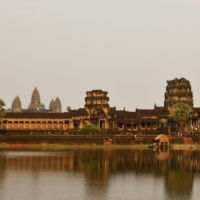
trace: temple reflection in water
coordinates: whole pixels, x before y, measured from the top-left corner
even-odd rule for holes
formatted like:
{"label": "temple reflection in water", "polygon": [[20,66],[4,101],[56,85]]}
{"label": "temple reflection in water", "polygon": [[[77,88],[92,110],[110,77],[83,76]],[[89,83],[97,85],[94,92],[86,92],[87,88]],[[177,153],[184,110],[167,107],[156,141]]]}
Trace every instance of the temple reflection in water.
{"label": "temple reflection in water", "polygon": [[85,175],[86,181],[86,185],[90,191],[90,189],[96,187],[98,191],[107,190],[108,184],[110,177],[119,174],[133,174],[137,177],[144,176],[158,177],[164,179],[164,186],[168,196],[182,193],[189,197],[191,194],[195,175],[200,173],[200,169],[199,152],[190,150],[184,151],[183,150],[159,152],[160,151],[144,150],[136,150],[128,149],[124,150],[120,149],[77,149],[75,150],[71,150],[55,152],[21,151],[23,152],[15,151],[1,151],[0,156],[0,169],[1,177],[5,172],[5,170],[17,170],[21,171],[25,170],[42,171],[63,171],[76,173]]}

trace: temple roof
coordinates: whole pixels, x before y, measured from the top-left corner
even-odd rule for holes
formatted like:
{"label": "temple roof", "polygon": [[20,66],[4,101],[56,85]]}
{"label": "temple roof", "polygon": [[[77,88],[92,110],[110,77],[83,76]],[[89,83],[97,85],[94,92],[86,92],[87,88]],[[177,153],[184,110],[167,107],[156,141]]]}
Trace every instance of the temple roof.
{"label": "temple roof", "polygon": [[119,118],[124,118],[125,116],[125,111],[123,110],[116,110],[116,117]]}
{"label": "temple roof", "polygon": [[145,109],[137,109],[136,112],[137,112],[139,117],[148,117],[157,116],[157,114],[155,110]]}
{"label": "temple roof", "polygon": [[109,116],[114,117],[115,117],[116,110],[115,107],[110,107],[108,113]]}
{"label": "temple roof", "polygon": [[20,107],[21,109],[21,102],[19,96],[18,96],[16,97],[15,97],[12,104],[12,108],[16,107]]}
{"label": "temple roof", "polygon": [[76,116],[87,116],[88,114],[88,113],[84,108],[80,108],[77,110],[71,110],[69,111],[70,115],[75,117]]}
{"label": "temple roof", "polygon": [[21,102],[19,96],[18,96],[16,97],[15,97],[12,103],[12,112],[21,112],[22,108],[21,110]]}
{"label": "temple roof", "polygon": [[40,102],[40,96],[38,91],[36,87],[35,87],[32,94],[31,101],[28,107],[28,109],[32,110],[36,109],[34,110],[41,110],[45,109],[44,105]]}
{"label": "temple roof", "polygon": [[31,102],[38,101],[40,102],[40,95],[37,89],[37,87],[35,87],[33,92],[32,95]]}
{"label": "temple roof", "polygon": [[57,97],[54,102],[54,107],[53,105],[54,112],[62,112],[61,103],[60,99],[58,98],[60,97]]}
{"label": "temple roof", "polygon": [[126,118],[136,119],[137,117],[137,113],[135,112],[133,112],[125,111]]}

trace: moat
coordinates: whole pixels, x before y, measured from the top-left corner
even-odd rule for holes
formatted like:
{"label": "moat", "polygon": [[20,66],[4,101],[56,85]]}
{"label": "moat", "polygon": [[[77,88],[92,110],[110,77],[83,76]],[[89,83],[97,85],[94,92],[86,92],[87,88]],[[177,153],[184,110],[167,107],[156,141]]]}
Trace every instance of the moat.
{"label": "moat", "polygon": [[200,196],[198,187],[200,183],[200,164],[199,155],[200,151],[192,150],[178,150],[156,151],[145,149],[138,150],[134,149],[77,149],[69,149],[62,151],[45,151],[23,150],[0,150],[0,199],[31,200],[72,199],[79,199],[83,200],[94,199],[100,200],[125,199],[174,199],[178,200],[189,199],[199,199]]}

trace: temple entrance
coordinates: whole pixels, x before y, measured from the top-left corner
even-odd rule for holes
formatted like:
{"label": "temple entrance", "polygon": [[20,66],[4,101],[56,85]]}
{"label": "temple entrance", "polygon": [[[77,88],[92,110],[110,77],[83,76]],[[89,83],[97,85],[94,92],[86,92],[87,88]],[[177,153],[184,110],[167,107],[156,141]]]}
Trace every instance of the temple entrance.
{"label": "temple entrance", "polygon": [[105,129],[105,120],[100,120],[100,129]]}

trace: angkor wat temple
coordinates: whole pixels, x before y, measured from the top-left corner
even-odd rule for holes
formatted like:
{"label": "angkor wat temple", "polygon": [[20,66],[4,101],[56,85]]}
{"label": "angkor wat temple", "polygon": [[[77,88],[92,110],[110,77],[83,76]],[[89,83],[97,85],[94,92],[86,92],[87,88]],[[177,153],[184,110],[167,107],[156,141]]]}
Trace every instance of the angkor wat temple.
{"label": "angkor wat temple", "polygon": [[60,99],[57,97],[54,102],[54,99],[51,100],[49,107],[49,109],[46,109],[44,105],[45,104],[42,104],[40,100],[40,96],[38,91],[36,87],[35,88],[32,94],[31,101],[27,109],[22,109],[21,102],[19,96],[15,97],[12,104],[11,109],[8,109],[8,112],[15,112],[13,113],[24,112],[28,113],[32,112],[43,113],[43,112],[48,113],[61,113],[62,111]]}
{"label": "angkor wat temple", "polygon": [[175,103],[180,102],[186,102],[190,107],[190,117],[187,123],[185,124],[184,129],[186,133],[198,132],[200,121],[200,108],[193,107],[193,94],[190,82],[184,78],[167,81],[167,83],[165,95],[164,106],[160,107],[154,105],[154,109],[136,109],[135,111],[117,110],[116,107],[110,107],[109,102],[108,92],[100,90],[94,90],[86,92],[85,102],[85,106],[76,110],[68,110],[68,112],[62,112],[61,103],[58,97],[50,102],[49,109],[46,109],[44,105],[40,101],[40,96],[37,88],[35,88],[32,95],[31,102],[27,109],[21,109],[21,102],[18,96],[14,99],[10,112],[7,112],[3,120],[3,125],[6,130],[17,130],[41,132],[56,131],[62,134],[79,133],[79,129],[83,127],[86,124],[92,123],[100,128],[102,133],[111,134],[124,134],[128,135],[137,134],[146,134],[153,135],[161,133],[172,134],[177,131],[177,124],[172,117],[172,108]]}

